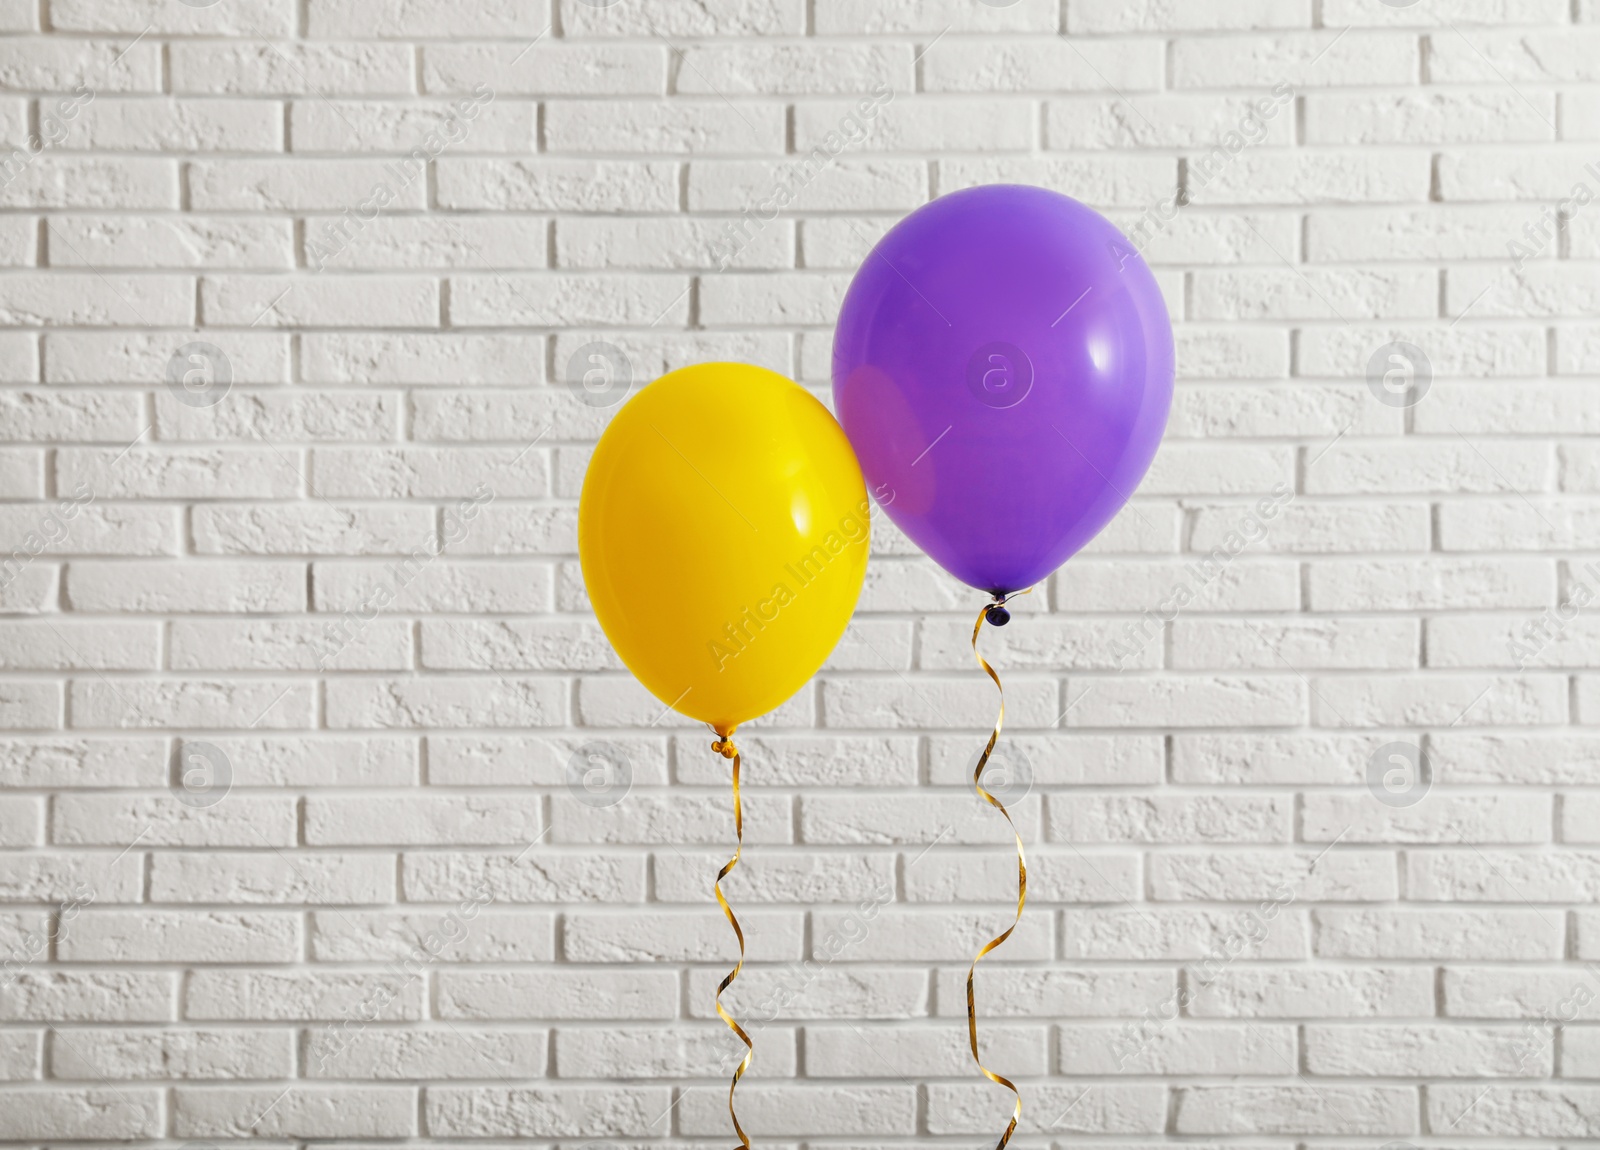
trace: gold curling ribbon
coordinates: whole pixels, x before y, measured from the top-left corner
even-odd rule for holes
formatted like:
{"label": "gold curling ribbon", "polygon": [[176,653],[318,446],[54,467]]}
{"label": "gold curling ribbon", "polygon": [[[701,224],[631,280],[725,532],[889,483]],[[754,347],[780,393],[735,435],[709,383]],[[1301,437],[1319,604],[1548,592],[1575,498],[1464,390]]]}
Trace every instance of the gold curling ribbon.
{"label": "gold curling ribbon", "polygon": [[732,926],[739,943],[740,959],[731,972],[719,983],[716,994],[716,1009],[719,1016],[747,1047],[747,1053],[733,1073],[729,1093],[729,1112],[743,1149],[750,1150],[751,1143],[739,1122],[734,1107],[734,1091],[753,1059],[753,1043],[746,1031],[723,1007],[720,1001],[722,993],[733,983],[740,973],[745,959],[745,938],[739,923],[721,889],[720,883],[739,863],[742,852],[742,805],[740,795],[741,756],[729,733],[719,732],[717,741],[712,744],[713,751],[732,761],[732,791],[736,833],[738,844],[734,856],[719,870],[714,886],[717,899],[723,912]]}
{"label": "gold curling ribbon", "polygon": [[967,1011],[971,1051],[980,1071],[989,1080],[1010,1090],[1015,1097],[1013,1116],[994,1150],[1004,1150],[1014,1134],[1022,1114],[1022,1102],[1019,1090],[1012,1081],[991,1071],[983,1065],[979,1054],[974,987],[975,970],[979,961],[1008,940],[1020,922],[1025,904],[1027,886],[1024,844],[1005,805],[981,785],[981,775],[1000,737],[1005,713],[1003,685],[997,673],[978,651],[978,638],[990,607],[1004,604],[1008,597],[1002,597],[979,612],[972,635],[972,646],[975,658],[1000,691],[999,712],[991,735],[974,771],[973,784],[978,795],[1001,812],[1010,826],[1016,842],[1018,861],[1018,895],[1016,916],[1012,925],[985,945],[972,961],[966,984]]}

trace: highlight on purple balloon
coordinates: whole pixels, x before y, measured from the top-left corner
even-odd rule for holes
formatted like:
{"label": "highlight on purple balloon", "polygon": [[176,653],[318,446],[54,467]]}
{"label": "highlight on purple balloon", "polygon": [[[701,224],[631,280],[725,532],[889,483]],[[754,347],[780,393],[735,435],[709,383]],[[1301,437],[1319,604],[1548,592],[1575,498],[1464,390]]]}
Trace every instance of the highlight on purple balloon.
{"label": "highlight on purple balloon", "polygon": [[999,597],[1035,585],[1087,544],[1121,509],[1144,477],[1163,434],[1172,398],[1174,351],[1170,319],[1155,279],[1133,246],[1108,220],[1083,204],[1046,188],[991,184],[946,195],[910,214],[877,244],[849,286],[834,340],[833,381],[836,410],[881,507],[912,541],[956,578]]}

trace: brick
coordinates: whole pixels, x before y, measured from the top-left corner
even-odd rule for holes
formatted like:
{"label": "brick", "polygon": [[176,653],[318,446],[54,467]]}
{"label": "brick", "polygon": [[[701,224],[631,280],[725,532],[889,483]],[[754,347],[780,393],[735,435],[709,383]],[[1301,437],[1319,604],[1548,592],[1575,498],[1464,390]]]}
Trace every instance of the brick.
{"label": "brick", "polygon": [[1275,1085],[1271,1086],[1199,1086],[1186,1088],[1179,1093],[1175,1122],[1178,1131],[1190,1134],[1265,1133],[1289,1134],[1334,1124],[1351,1133],[1373,1135],[1414,1133],[1418,1100],[1415,1088],[1394,1086],[1352,1087]]}
{"label": "brick", "polygon": [[308,33],[315,38],[350,36],[360,38],[369,36],[376,27],[393,38],[457,36],[480,38],[530,36],[540,32],[550,24],[550,4],[515,4],[505,0],[493,0],[465,14],[449,3],[390,0],[357,17],[344,7],[328,0],[312,0],[307,9]]}
{"label": "brick", "polygon": [[352,798],[312,796],[305,801],[305,840],[313,845],[436,844],[448,843],[523,844],[538,837],[541,820],[538,799],[511,802],[503,798],[436,796],[403,799],[368,796]]}
{"label": "brick", "polygon": [[1154,40],[1072,40],[1037,36],[1022,40],[955,40],[927,51],[923,63],[924,86],[929,92],[1103,91],[1107,89],[1127,91],[1152,90],[1162,87],[1162,46]]}
{"label": "brick", "polygon": [[433,279],[418,277],[373,278],[344,276],[296,277],[231,275],[203,277],[200,292],[201,309],[208,326],[327,327],[346,325],[373,327],[434,327],[439,322],[439,284]]}
{"label": "brick", "polygon": [[1160,157],[1129,156],[1089,160],[1080,157],[948,159],[939,163],[939,186],[942,193],[994,182],[1022,182],[1071,187],[1089,203],[1099,206],[1142,207],[1177,193],[1177,173],[1171,161]]}
{"label": "brick", "polygon": [[644,900],[646,861],[642,856],[625,857],[612,853],[555,856],[411,851],[403,858],[403,890],[408,901],[461,903],[487,893],[498,903],[611,902],[639,902]]}
{"label": "brick", "polygon": [[544,344],[542,337],[519,334],[398,333],[388,334],[330,332],[301,335],[302,369],[308,382],[328,384],[455,384],[464,374],[478,385],[513,384],[543,380]]}
{"label": "brick", "polygon": [[[1015,855],[930,852],[927,856],[918,851],[908,857],[905,869],[905,900],[924,903],[1004,901],[1015,895],[1018,880]],[[1133,856],[1116,854],[1046,853],[1031,848],[1027,861],[1030,897],[1049,902],[1114,902],[1136,899],[1139,889],[1137,860]]]}
{"label": "brick", "polygon": [[555,969],[546,971],[439,972],[439,1014],[444,1019],[593,1019],[664,1020],[676,1017],[678,996],[676,976],[666,971],[633,970],[629,971]]}
{"label": "brick", "polygon": [[260,727],[270,730],[305,726],[314,708],[311,686],[305,682],[262,680],[124,680],[114,687],[108,679],[73,681],[69,700],[74,728],[164,728],[179,726],[210,729]]}
{"label": "brick", "polygon": [[0,739],[0,787],[33,789],[143,787],[161,785],[167,777],[167,743],[163,738],[134,739],[56,738]]}
{"label": "brick", "polygon": [[84,669],[121,670],[155,669],[158,664],[159,630],[152,624],[54,623],[40,622],[0,622],[0,665],[9,670]]}
{"label": "brick", "polygon": [[293,1035],[285,1030],[207,1029],[162,1031],[94,1028],[75,1029],[69,1034],[57,1033],[51,1049],[50,1068],[52,1076],[65,1079],[124,1080],[275,1078],[291,1075],[294,1062]]}
{"label": "brick", "polygon": [[139,34],[145,32],[185,34],[290,36],[294,32],[293,6],[281,0],[249,0],[221,11],[213,11],[209,8],[187,8],[181,12],[173,11],[159,0],[131,0],[127,4],[103,0],[64,0],[51,11],[50,22],[52,29],[75,32]]}
{"label": "brick", "polygon": [[1165,0],[1150,0],[1130,5],[1108,0],[1090,0],[1070,11],[1066,30],[1071,33],[1098,34],[1125,32],[1198,31],[1231,29],[1254,30],[1270,27],[1302,28],[1311,25],[1311,7],[1302,0],[1285,4],[1273,4],[1263,0],[1234,5],[1208,3],[1181,5]]}
{"label": "brick", "polygon": [[1530,559],[1377,560],[1362,558],[1318,561],[1309,564],[1309,598],[1313,611],[1389,611],[1427,609],[1538,608],[1555,605],[1555,572],[1548,562]]}
{"label": "brick", "polygon": [[639,102],[566,100],[550,104],[543,123],[547,147],[552,153],[592,152],[691,153],[695,154],[783,152],[786,133],[783,105],[746,103],[738,107],[714,98],[707,101]]}
{"label": "brick", "polygon": [[556,1090],[527,1086],[510,1087],[434,1087],[427,1090],[425,1118],[429,1132],[449,1137],[514,1137],[608,1135],[647,1135],[651,1123],[673,1102],[668,1088],[637,1086],[607,1089],[568,1087]]}
{"label": "brick", "polygon": [[1030,103],[1016,100],[947,100],[894,104],[889,100],[868,97],[852,102],[818,101],[797,105],[795,123],[795,151],[803,155],[820,146],[830,151],[841,138],[846,147],[868,152],[967,151],[1028,151],[1037,137],[1036,116]]}
{"label": "brick", "polygon": [[[1429,1090],[1427,1114],[1430,1125],[1443,1125],[1455,1121],[1464,1136],[1587,1137],[1600,1127],[1600,1090],[1586,1086],[1490,1086],[1486,1089],[1479,1086],[1440,1086]],[[1481,1105],[1468,1108],[1476,1096]]]}
{"label": "brick", "polygon": [[[142,896],[142,858],[138,855],[86,854],[70,857],[56,857],[34,853],[18,853],[0,860],[0,891],[11,902],[50,902],[61,904],[84,899],[92,893],[94,900],[103,904],[139,902]],[[35,819],[35,831],[43,819]],[[36,834],[34,843],[42,838]]]}
{"label": "brick", "polygon": [[[152,899],[164,903],[289,904],[365,904],[391,902],[396,895],[395,857],[377,854],[296,853],[292,855],[212,852],[153,855],[150,880]],[[267,1077],[271,1075],[243,1075],[247,1077]]]}
{"label": "brick", "polygon": [[1289,621],[1175,620],[1171,630],[1171,664],[1174,669],[1240,670],[1281,668],[1285,665],[1303,669],[1410,669],[1419,666],[1420,632],[1413,620],[1331,618]]}
{"label": "brick", "polygon": [[293,845],[296,839],[294,802],[286,796],[227,795],[211,806],[188,805],[174,796],[66,795],[55,804],[51,822],[51,841],[61,844],[85,844],[126,847],[136,841],[155,845],[269,847]]}
{"label": "brick", "polygon": [[304,568],[302,564],[216,563],[183,567],[170,563],[108,562],[76,561],[67,568],[66,595],[70,607],[83,611],[165,612],[169,611],[236,612],[285,611],[303,610],[306,606]]}
{"label": "brick", "polygon": [[1296,1064],[1296,1041],[1292,1028],[1257,1024],[1170,1025],[1142,1037],[1134,1049],[1129,1050],[1129,1038],[1123,1026],[1102,1024],[1061,1027],[1058,1038],[1061,1072],[1069,1074],[1116,1075],[1205,1075],[1209,1074],[1280,1075]]}
{"label": "brick", "polygon": [[[561,1029],[555,1035],[556,1060],[563,1078],[602,1079],[625,1073],[631,1078],[653,1079],[697,1076],[707,1067],[731,1067],[737,1065],[747,1048],[718,1021],[718,1026],[653,1028]],[[791,1078],[796,1070],[795,1032],[773,1032],[770,1028],[761,1034],[761,1057],[753,1062],[747,1074],[753,1078]]]}
{"label": "brick", "polygon": [[154,40],[131,45],[111,39],[75,39],[26,36],[8,38],[0,54],[0,89],[46,92],[71,90],[91,76],[95,79],[95,91],[156,93],[160,86],[160,48]]}
{"label": "brick", "polygon": [[[912,1128],[917,1102],[912,1085],[879,1085],[852,1083],[830,1089],[832,1102],[826,1110],[818,1112],[809,1104],[807,1095],[795,1087],[772,1085],[750,1087],[740,1099],[741,1122],[753,1136],[770,1138],[803,1133],[842,1135],[887,1135]],[[726,1109],[715,1091],[689,1092],[681,1108],[680,1120],[685,1132],[694,1135],[720,1135],[727,1123]]]}
{"label": "brick", "polygon": [[1272,36],[1196,37],[1178,41],[1173,60],[1173,83],[1177,88],[1231,87],[1270,89],[1275,84],[1292,85],[1294,90],[1335,86],[1408,85],[1417,80],[1421,47],[1415,37],[1366,32],[1336,32],[1331,26],[1325,30]]}
{"label": "brick", "polygon": [[489,209],[535,211],[668,211],[678,207],[677,165],[668,162],[592,161],[565,159],[509,160],[446,157],[437,162],[438,200],[443,207],[458,209]]}
{"label": "brick", "polygon": [[1365,388],[1314,385],[1237,387],[1222,385],[1208,385],[1201,387],[1179,387],[1168,433],[1187,438],[1257,437],[1284,434],[1332,437],[1348,429],[1373,433],[1398,430],[1398,419],[1391,410],[1377,410]]}
{"label": "brick", "polygon": [[193,281],[182,276],[105,274],[70,272],[25,272],[5,277],[0,287],[0,316],[9,326],[34,327],[85,325],[99,327],[164,326],[187,326],[193,322]]}
{"label": "brick", "polygon": [[620,36],[709,37],[756,35],[799,35],[805,30],[805,17],[799,0],[732,0],[691,10],[600,7],[587,6],[564,16],[564,35],[576,38]]}
{"label": "brick", "polygon": [[314,1077],[369,1080],[481,1078],[530,1078],[544,1076],[548,1038],[544,1031],[464,1034],[453,1029],[446,1031],[364,1031],[358,1040],[345,1043],[325,1032],[313,1031],[305,1057]]}
{"label": "brick", "polygon": [[315,606],[320,612],[350,612],[359,618],[379,612],[418,611],[453,613],[483,611],[541,612],[549,609],[551,597],[549,569],[523,563],[429,561],[432,549],[420,550],[420,556],[410,549],[403,559],[380,567],[370,563],[317,563],[313,569]]}
{"label": "brick", "polygon": [[512,53],[500,45],[446,44],[426,46],[422,52],[422,90],[431,94],[470,92],[487,83],[498,95],[660,95],[666,92],[669,48],[658,44],[633,44],[601,45],[552,41],[547,38],[524,45]]}
{"label": "brick", "polygon": [[283,1092],[277,1087],[181,1087],[174,1091],[174,1125],[179,1137],[336,1138],[340,1137],[401,1138],[417,1133],[418,1093],[415,1087],[330,1087],[296,1085]]}
{"label": "brick", "polygon": [[[271,102],[236,100],[166,100],[142,98],[106,98],[83,107],[62,147],[119,151],[190,152],[223,151],[271,152],[282,149],[282,111]],[[127,30],[137,35],[139,27]]]}
{"label": "brick", "polygon": [[1424,144],[1547,141],[1556,138],[1554,95],[1526,96],[1509,89],[1497,91],[1407,93],[1403,95],[1311,94],[1305,100],[1305,142],[1315,144]]}
{"label": "brick", "polygon": [[[770,786],[786,787],[907,786],[918,776],[919,740],[915,735],[864,737],[860,735],[814,736],[751,733],[739,742],[745,760],[755,767],[746,777],[744,785],[752,788]],[[687,784],[721,786],[726,778],[721,759],[698,755],[700,738],[677,738],[676,779]],[[937,749],[930,753],[937,763],[942,757]],[[935,766],[931,769],[937,774],[942,768]]]}
{"label": "brick", "polygon": [[1470,842],[1539,843],[1550,839],[1551,811],[1543,796],[1531,795],[1486,796],[1452,794],[1444,791],[1427,796],[1411,807],[1392,807],[1373,802],[1370,796],[1308,795],[1302,813],[1302,836],[1309,842],[1453,843]]}
{"label": "brick", "polygon": [[[164,377],[170,362],[190,338],[172,335],[131,332],[64,331],[47,333],[43,340],[45,364],[43,379],[52,384],[142,383]],[[227,345],[223,350],[235,384],[276,384],[289,382],[289,337],[256,331],[213,335]],[[193,257],[188,237],[180,233],[172,236],[170,241]],[[51,224],[55,227],[69,227],[82,218],[71,217]],[[133,221],[119,217],[117,227],[133,229]],[[100,225],[96,220],[83,220],[84,227],[97,231]],[[144,253],[141,263],[159,259],[157,253]],[[123,443],[144,425],[142,421],[131,428]],[[202,228],[204,221],[188,221],[190,227]],[[89,393],[62,391],[64,395],[85,395]],[[112,253],[96,252],[102,261]],[[173,222],[172,229],[184,226]]]}
{"label": "brick", "polygon": [[1272,799],[1240,799],[1229,797],[1108,796],[1104,797],[1050,796],[1050,836],[1053,841],[1089,843],[1134,842],[1281,842],[1289,840],[1291,811],[1287,803]]}
{"label": "brick", "polygon": [[389,962],[410,970],[416,962],[550,962],[554,956],[554,918],[550,915],[519,911],[509,914],[483,909],[481,893],[449,910],[427,910],[406,914],[382,912],[331,912],[312,915],[309,953],[318,962]]}
{"label": "brick", "polygon": [[[583,270],[716,268],[731,249],[727,241],[729,220],[667,217],[610,219],[602,217],[560,220],[555,228],[556,258],[560,266]],[[779,220],[749,236],[730,262],[740,268],[787,268],[793,265],[794,240],[792,224]],[[632,350],[625,342],[617,344],[632,356]],[[557,363],[566,361],[558,350]],[[811,266],[825,266],[811,260]]]}
{"label": "brick", "polygon": [[[918,684],[878,679],[834,679],[826,683],[823,697],[825,725],[832,727],[947,728],[985,729],[993,723],[993,698],[970,691],[973,680],[936,680],[924,678]],[[1008,685],[1007,706],[1017,728],[1051,726],[1059,712],[1054,682],[1013,678]]]}
{"label": "brick", "polygon": [[[1389,207],[1313,210],[1308,213],[1307,236],[1308,259],[1317,262],[1503,258],[1507,253],[1507,245],[1529,220],[1529,213],[1519,206],[1434,204],[1424,207]],[[1338,331],[1318,332],[1321,337],[1339,337]],[[1471,333],[1476,336],[1497,334],[1486,331]]]}
{"label": "brick", "polygon": [[[964,1035],[952,1028],[935,1032],[920,1028],[882,1027],[866,1032],[854,1026],[808,1026],[805,1031],[807,1072],[809,1077],[826,1079],[879,1077],[886,1074],[898,1077],[957,1077],[970,1070],[972,1056]],[[992,1024],[985,1030],[985,1060],[989,1065],[1005,1067],[1007,1075],[1042,1075],[1048,1060],[1046,1027]]]}
{"label": "brick", "polygon": [[[460,786],[491,786],[513,784],[566,785],[569,763],[594,740],[582,734],[552,737],[479,734],[456,736],[430,736],[428,740],[429,778],[434,784]],[[667,746],[663,736],[605,737],[605,747],[619,751],[627,757],[634,785],[661,785],[667,782]]]}
{"label": "brick", "polygon": [[1377,967],[1341,966],[1336,968],[1252,967],[1234,965],[1220,972],[1195,999],[1193,1013],[1200,1017],[1299,1018],[1311,1013],[1332,1018],[1432,1017],[1434,1013],[1433,969],[1428,967]]}
{"label": "brick", "polygon": [[56,455],[56,480],[62,490],[74,490],[84,486],[110,499],[166,499],[211,496],[219,498],[287,498],[298,494],[301,487],[300,453],[277,448],[207,448],[181,449],[165,446],[159,449],[60,449]]}
{"label": "brick", "polygon": [[1579,781],[1588,776],[1585,764],[1595,749],[1592,736],[1580,733],[1552,732],[1520,732],[1458,733],[1446,731],[1429,736],[1429,756],[1438,780],[1454,784],[1497,783],[1560,784]]}
{"label": "brick", "polygon": [[104,1086],[83,1088],[13,1088],[6,1091],[13,1102],[0,1122],[0,1134],[9,1139],[108,1139],[127,1140],[160,1137],[162,1126],[162,1091],[151,1089],[131,1089]]}
{"label": "brick", "polygon": [[[1529,616],[1473,618],[1440,618],[1429,622],[1428,643],[1430,665],[1439,667],[1584,668],[1593,664],[1597,629],[1593,620],[1578,617],[1565,624],[1553,610],[1547,622],[1542,612]],[[1564,599],[1562,605],[1568,614],[1573,610]]]}
{"label": "brick", "polygon": [[297,916],[264,912],[170,911],[106,911],[90,909],[79,915],[77,929],[62,940],[61,957],[68,961],[103,961],[123,963],[236,963],[249,961],[286,962],[297,960],[300,952],[300,924]]}
{"label": "brick", "polygon": [[1507,83],[1593,79],[1593,57],[1588,51],[1596,41],[1597,28],[1580,27],[1551,30],[1529,30],[1501,37],[1483,35],[1480,30],[1472,35],[1430,35],[1429,40],[1431,81],[1444,84],[1481,83],[1488,69]]}
{"label": "brick", "polygon": [[1163,902],[1269,900],[1293,897],[1295,901],[1385,901],[1399,897],[1395,856],[1383,851],[1346,851],[1284,855],[1263,851],[1209,854],[1177,852],[1160,854],[1151,859],[1149,884],[1152,898]]}
{"label": "brick", "polygon": [[413,51],[406,45],[369,42],[311,43],[239,40],[230,42],[178,41],[170,46],[171,89],[176,93],[274,95],[280,96],[369,94],[408,95],[413,91]]}
{"label": "brick", "polygon": [[[552,809],[552,841],[558,843],[630,843],[721,844],[732,840],[734,831],[731,807],[720,791],[716,796],[701,794],[634,795],[610,807],[597,807],[575,801],[558,802]],[[793,818],[789,796],[751,796],[743,800],[746,837],[752,842],[785,843],[793,841]]]}
{"label": "brick", "polygon": [[409,680],[344,678],[328,684],[326,704],[329,725],[334,728],[528,726],[556,726],[565,712],[566,693],[563,684],[547,679],[505,677],[492,679]]}
{"label": "brick", "polygon": [[1546,725],[1563,722],[1567,715],[1566,681],[1554,676],[1475,676],[1385,678],[1363,677],[1319,680],[1311,696],[1314,723],[1320,726],[1341,727],[1383,726],[1392,727],[1475,725]]}
{"label": "brick", "polygon": [[465,327],[499,327],[511,322],[545,325],[625,325],[646,326],[665,321],[681,320],[687,315],[689,283],[675,276],[590,276],[568,275],[496,277],[483,276],[453,277],[450,282],[450,323]]}
{"label": "brick", "polygon": [[1292,908],[1280,911],[1274,922],[1266,923],[1245,908],[1190,909],[1186,908],[1160,908],[1145,910],[1136,904],[1129,907],[1065,912],[1061,918],[1066,957],[1098,960],[1184,961],[1220,956],[1245,956],[1252,960],[1304,958],[1307,954],[1305,913]]}
{"label": "brick", "polygon": [[1489,852],[1437,851],[1407,856],[1407,888],[1412,898],[1419,900],[1457,902],[1500,901],[1509,895],[1525,902],[1559,902],[1587,900],[1586,892],[1596,881],[1597,856],[1586,852],[1567,852],[1550,856],[1501,850]]}
{"label": "brick", "polygon": [[8,1021],[90,1022],[97,1021],[127,1021],[160,1022],[172,1019],[176,977],[169,973],[114,971],[34,971],[19,973],[0,1002],[0,1017]]}
{"label": "brick", "polygon": [[1313,916],[1315,953],[1320,957],[1376,959],[1451,959],[1505,961],[1559,958],[1564,938],[1560,918],[1535,910],[1458,911],[1454,910],[1406,909],[1402,910],[1318,910]]}
{"label": "brick", "polygon": [[[853,797],[808,796],[801,800],[800,831],[804,841],[814,843],[923,843],[946,842],[963,843],[1004,841],[1005,829],[997,815],[972,793],[946,796],[921,796],[889,805],[868,805]],[[1011,816],[1026,840],[1037,838],[1042,804],[1035,799],[1026,798],[1011,806]]]}
{"label": "brick", "polygon": [[[1202,205],[1273,204],[1378,204],[1419,202],[1426,199],[1430,175],[1429,156],[1422,151],[1305,152],[1286,159],[1249,151],[1225,164],[1213,160],[1210,178],[1190,194],[1194,203]],[[1435,314],[1421,308],[1421,295],[1413,296],[1414,311],[1382,314],[1385,318]],[[1284,269],[1269,273],[1274,280],[1289,272]],[[1300,291],[1309,291],[1301,280]],[[1326,318],[1326,311],[1315,318]],[[1363,318],[1357,313],[1350,320]]]}
{"label": "brick", "polygon": [[363,971],[350,973],[326,971],[267,971],[236,969],[200,969],[188,974],[183,997],[185,1018],[199,1020],[346,1022],[358,1020],[364,1013],[379,1021],[416,1020],[423,1016],[423,984],[405,973]]}
{"label": "brick", "polygon": [[1164,726],[1180,727],[1297,725],[1306,711],[1305,685],[1297,679],[1266,676],[1250,677],[1208,677],[1191,680],[1147,678],[1084,679],[1068,684],[1063,720],[1067,727],[1138,727],[1152,721]]}
{"label": "brick", "polygon": [[[519,267],[540,268],[546,265],[548,224],[544,220],[520,218],[466,217],[437,220],[415,216],[379,216],[357,230],[342,228],[342,216],[323,217],[311,225],[309,234],[321,248],[310,261],[313,268],[325,267],[345,271],[373,269],[467,268],[481,270],[512,261]],[[419,349],[440,345],[471,346],[470,338],[443,334],[432,338],[398,333],[387,338],[339,333],[323,337],[317,347],[383,344],[390,347],[409,344]],[[537,339],[517,335],[500,356],[515,355],[519,346],[541,346]],[[309,365],[313,358],[307,354],[302,360]],[[362,377],[349,382],[370,382]],[[411,370],[426,370],[425,364]]]}
{"label": "brick", "polygon": [[[1158,1135],[1166,1123],[1167,1091],[1161,1084],[1108,1083],[1094,1080],[1031,1085],[1028,1098],[1038,1108],[1026,1122],[1052,1131],[1100,1135]],[[998,1115],[1001,1122],[1007,1121],[998,1097],[987,1084],[973,1085],[933,1084],[928,1090],[929,1126],[936,1133],[987,1136]]]}

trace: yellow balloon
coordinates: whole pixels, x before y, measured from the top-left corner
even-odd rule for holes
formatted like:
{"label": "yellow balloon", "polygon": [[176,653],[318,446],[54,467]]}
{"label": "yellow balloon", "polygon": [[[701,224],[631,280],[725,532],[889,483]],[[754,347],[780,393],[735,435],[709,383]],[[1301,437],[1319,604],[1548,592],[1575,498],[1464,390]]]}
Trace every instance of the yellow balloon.
{"label": "yellow balloon", "polygon": [[659,700],[727,736],[737,725],[782,705],[815,674],[844,633],[861,591],[868,555],[869,509],[862,473],[843,431],[819,401],[790,380],[760,367],[714,362],[681,369],[652,382],[621,409],[603,433],[588,467],[580,501],[579,550],[587,590],[600,624],[625,664]]}

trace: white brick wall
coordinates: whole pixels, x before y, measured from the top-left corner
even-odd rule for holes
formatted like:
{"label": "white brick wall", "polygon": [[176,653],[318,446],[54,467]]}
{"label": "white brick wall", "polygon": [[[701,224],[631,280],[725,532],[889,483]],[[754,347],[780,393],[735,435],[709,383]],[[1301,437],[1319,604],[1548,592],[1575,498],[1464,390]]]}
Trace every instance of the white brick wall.
{"label": "white brick wall", "polygon": [[[609,1149],[729,1145],[724,1093],[738,1048],[712,1010],[735,946],[709,892],[732,835],[724,762],[625,673],[589,616],[575,553],[576,503],[589,450],[615,406],[572,381],[600,363],[620,390],[701,359],[747,359],[827,392],[831,327],[852,271],[891,222],[943,191],[1001,179],[1045,183],[1108,212],[1146,252],[1173,311],[1181,375],[1166,445],[1130,509],[987,642],[1008,683],[1008,762],[1027,765],[1012,804],[1032,854],[1026,923],[979,975],[987,1063],[1023,1083],[1026,1146],[1578,1146],[1600,1134],[1600,203],[1600,3],[1567,0],[0,0],[0,881],[0,1146],[447,1144]],[[881,521],[860,614],[818,682],[745,732],[748,853],[728,886],[751,939],[751,965],[728,998],[757,1040],[740,1112],[765,1147],[992,1146],[1009,1097],[976,1077],[964,1047],[964,963],[1007,920],[1014,873],[1004,826],[963,785],[995,706],[963,635],[977,604]],[[820,172],[799,161],[832,138],[846,145]]]}

